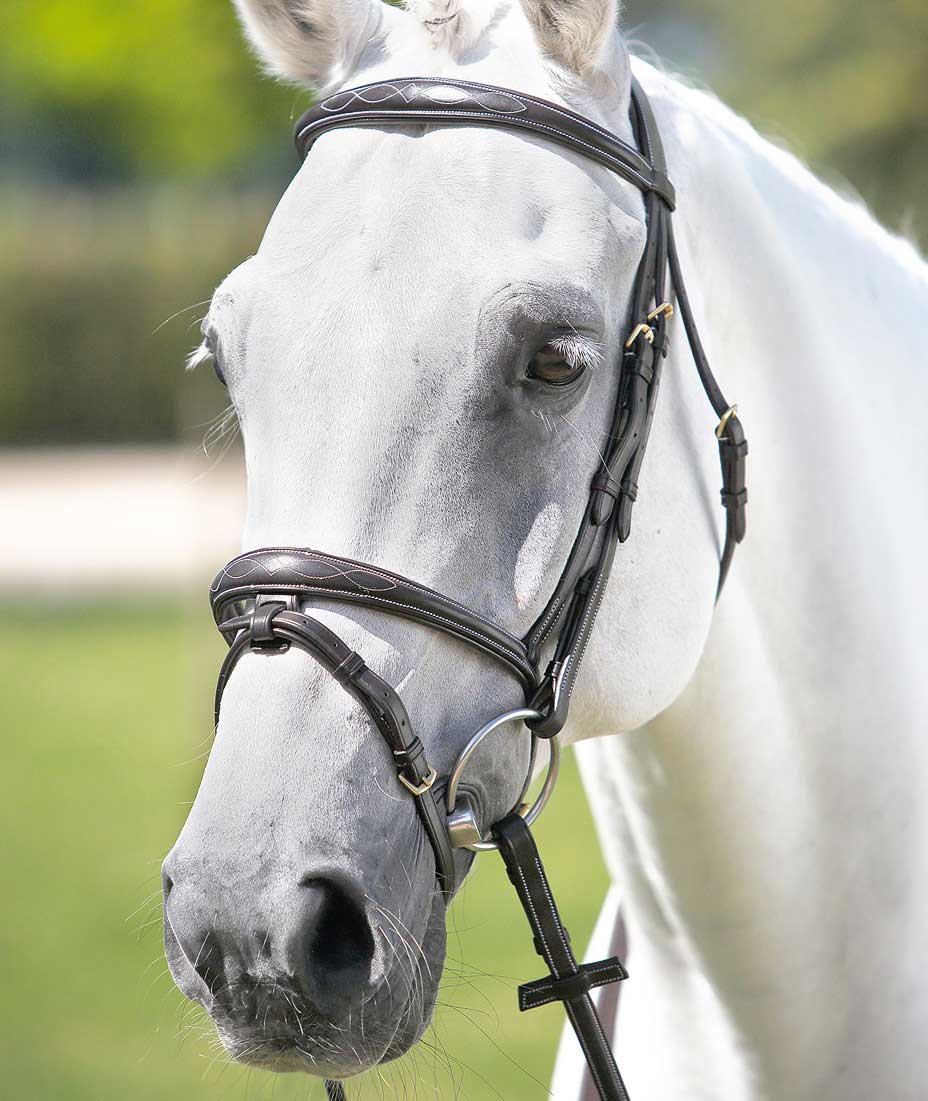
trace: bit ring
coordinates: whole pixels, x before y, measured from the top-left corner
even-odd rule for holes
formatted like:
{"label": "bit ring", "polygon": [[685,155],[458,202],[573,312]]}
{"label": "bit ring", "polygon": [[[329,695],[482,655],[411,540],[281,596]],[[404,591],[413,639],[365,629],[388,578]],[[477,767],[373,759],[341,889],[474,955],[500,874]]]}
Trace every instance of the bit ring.
{"label": "bit ring", "polygon": [[[449,816],[455,811],[458,789],[462,774],[471,756],[486,737],[504,723],[518,719],[525,720],[542,718],[541,712],[530,708],[519,708],[502,714],[489,721],[474,734],[460,754],[449,776],[446,789],[447,812]],[[547,739],[550,754],[547,771],[542,788],[532,805],[525,804],[523,800],[531,782],[538,737],[532,732],[532,747],[531,760],[525,782],[514,810],[530,825],[535,821],[548,802],[555,786],[559,770],[560,748],[557,736]],[[498,849],[498,843],[491,840],[483,840],[464,846],[472,851],[492,851]]]}

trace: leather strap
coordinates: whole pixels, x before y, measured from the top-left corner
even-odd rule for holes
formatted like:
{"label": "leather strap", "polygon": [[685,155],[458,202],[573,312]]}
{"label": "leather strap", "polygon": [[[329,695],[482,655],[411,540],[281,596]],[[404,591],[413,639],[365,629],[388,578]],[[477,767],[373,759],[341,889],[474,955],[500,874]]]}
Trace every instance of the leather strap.
{"label": "leather strap", "polygon": [[428,124],[497,127],[526,132],[569,149],[608,168],[645,192],[656,192],[672,210],[675,203],[675,192],[665,172],[659,170],[647,157],[609,131],[563,107],[524,93],[464,80],[415,77],[376,82],[337,92],[309,108],[296,123],[295,140],[298,151],[304,159],[319,135],[335,128],[367,126],[408,126],[419,123]]}
{"label": "leather strap", "polygon": [[494,826],[493,830],[506,866],[508,876],[516,891],[532,930],[535,948],[551,973],[541,980],[521,986],[519,991],[520,1009],[526,1010],[558,1000],[562,1001],[584,1053],[601,1101],[628,1101],[628,1095],[589,992],[594,987],[626,978],[628,973],[616,958],[590,964],[578,965],[559,914],[530,829],[519,815],[509,815]]}
{"label": "leather strap", "polygon": [[415,804],[435,857],[436,875],[440,887],[449,898],[455,887],[454,857],[448,833],[444,806],[439,804],[434,788],[436,773],[429,767],[421,740],[414,735],[406,710],[399,696],[391,686],[365,665],[363,659],[322,623],[308,615],[288,609],[286,601],[258,604],[251,614],[231,620],[223,628],[235,634],[220,671],[215,698],[215,719],[218,726],[222,696],[230,675],[243,654],[252,651],[262,653],[284,652],[293,645],[307,653],[334,677],[348,693],[364,707],[391,750],[399,778],[415,799]]}
{"label": "leather strap", "polygon": [[[720,419],[718,434],[723,481],[722,503],[726,510],[726,538],[721,558],[716,598],[725,582],[736,544],[744,538],[746,500],[744,461],[748,451],[743,431],[712,373],[698,333],[677,257],[670,207],[657,190],[645,193],[647,236],[632,295],[631,331],[623,358],[617,399],[601,470],[592,479],[589,502],[568,563],[546,607],[524,639],[529,657],[536,661],[545,641],[557,630],[557,645],[541,686],[529,702],[545,716],[527,724],[540,738],[557,735],[566,722],[572,693],[611,571],[616,544],[628,539],[641,468],[654,413],[664,357],[667,352],[667,321],[672,311],[667,278],[668,274],[703,388]],[[638,146],[660,176],[666,172],[665,154],[650,104],[637,81],[632,81],[631,118]]]}
{"label": "leather strap", "polygon": [[677,300],[695,364],[705,392],[715,412],[720,418],[717,434],[723,481],[722,502],[726,510],[726,533],[721,559],[716,598],[720,595],[729,571],[736,546],[742,541],[746,533],[746,515],[747,493],[745,486],[745,463],[748,447],[743,428],[733,406],[729,405],[711,370],[695,321],[690,301],[684,284],[674,237],[671,226],[669,237],[669,264],[677,296]]}

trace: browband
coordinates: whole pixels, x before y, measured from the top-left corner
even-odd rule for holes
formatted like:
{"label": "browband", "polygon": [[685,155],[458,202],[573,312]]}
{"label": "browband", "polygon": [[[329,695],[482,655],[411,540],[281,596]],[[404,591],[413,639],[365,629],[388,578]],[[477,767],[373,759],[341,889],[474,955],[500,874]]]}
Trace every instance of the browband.
{"label": "browband", "polygon": [[446,126],[464,125],[521,130],[570,149],[605,166],[641,190],[658,194],[671,211],[675,205],[675,192],[670,180],[638,151],[607,130],[565,108],[536,97],[475,82],[434,78],[399,78],[340,91],[313,105],[296,123],[295,138],[298,151],[304,159],[318,137],[325,131],[340,127],[381,126],[407,126],[418,123]]}

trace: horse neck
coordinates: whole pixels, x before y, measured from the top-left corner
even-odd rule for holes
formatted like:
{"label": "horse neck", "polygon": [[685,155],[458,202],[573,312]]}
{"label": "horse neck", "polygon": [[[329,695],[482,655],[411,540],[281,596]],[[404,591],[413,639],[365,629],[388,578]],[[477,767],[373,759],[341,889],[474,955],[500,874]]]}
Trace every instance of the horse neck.
{"label": "horse neck", "polygon": [[[920,421],[928,402],[928,377],[922,367],[928,336],[928,268],[909,243],[882,230],[861,205],[847,201],[823,185],[791,155],[769,144],[716,100],[663,80],[670,163],[682,195],[678,229],[682,260],[710,356],[725,391],[737,402],[750,440],[748,538],[738,552],[729,590],[723,596],[713,633],[737,648],[752,622],[782,654],[793,652],[797,665],[784,680],[793,687],[816,669],[847,699],[868,695],[869,704],[854,722],[883,721],[906,702],[900,685],[911,680],[911,654],[924,653],[911,600],[927,598],[921,572],[928,514],[924,507],[927,466]],[[810,696],[810,712],[829,706],[822,681],[816,678]],[[698,417],[698,395],[689,394],[690,420]]]}
{"label": "horse neck", "polygon": [[[830,1065],[873,1085],[881,1062],[908,1081],[911,1068],[893,1057],[891,1031],[904,1038],[916,1012],[905,998],[908,953],[917,951],[928,854],[928,830],[914,828],[928,777],[928,743],[920,736],[928,703],[923,625],[928,609],[922,561],[928,526],[926,463],[919,422],[928,389],[923,352],[928,340],[928,270],[910,246],[881,230],[862,209],[833,195],[790,156],[766,144],[721,106],[642,67],[638,71],[658,115],[680,201],[675,217],[682,262],[709,356],[729,399],[737,401],[750,442],[748,528],[693,677],[673,704],[637,732],[587,743],[580,755],[609,865],[626,899],[632,945],[639,944],[639,990],[627,990],[626,1021],[655,1033],[641,1053],[685,1035],[694,1061],[738,1068],[746,1051],[760,1084],[813,1080]],[[663,393],[672,421],[706,428],[708,417],[681,335],[667,368],[690,379]],[[713,499],[718,485],[710,439],[696,457]],[[874,959],[872,931],[892,926],[893,954]],[[852,1004],[864,1046],[843,1032]],[[664,1070],[640,1071],[658,1096]],[[851,974],[846,960],[875,960]]]}

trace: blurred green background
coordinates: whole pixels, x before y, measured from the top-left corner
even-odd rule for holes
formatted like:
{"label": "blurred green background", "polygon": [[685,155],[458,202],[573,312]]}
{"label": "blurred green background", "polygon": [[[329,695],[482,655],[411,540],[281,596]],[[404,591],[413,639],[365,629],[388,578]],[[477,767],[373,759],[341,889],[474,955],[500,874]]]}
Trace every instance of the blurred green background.
{"label": "blurred green background", "polygon": [[[261,79],[239,36],[228,0],[3,1],[0,25],[0,471],[29,449],[115,445],[194,450],[226,399],[207,371],[186,377],[181,367],[214,284],[257,246],[265,223],[296,164],[289,129],[310,96]],[[183,1005],[163,970],[157,897],[158,868],[194,793],[209,735],[209,697],[219,648],[199,593],[85,600],[25,592],[9,579],[0,655],[0,692],[7,736],[2,788],[4,918],[0,934],[7,974],[0,990],[0,1048],[5,1096],[27,1099],[322,1097],[305,1079],[278,1079],[223,1063],[201,1016]],[[838,187],[859,193],[884,223],[923,242],[928,231],[928,3],[910,0],[856,6],[836,0],[728,3],[717,0],[628,0],[623,21],[636,50],[713,89],[773,137],[788,144]],[[514,984],[538,972],[521,920],[496,860],[484,859],[453,914],[452,965],[429,1049],[367,1088],[367,1096],[423,1096],[486,1098],[542,1098],[561,1020],[553,1007],[522,1018],[515,1010]],[[604,891],[604,880],[574,771],[539,831],[576,940],[583,944]],[[18,518],[3,508],[0,532]]]}
{"label": "blurred green background", "polygon": [[[255,248],[278,195],[297,165],[290,135],[292,120],[310,103],[308,94],[261,79],[239,35],[229,0],[136,0],[127,3],[4,0],[0,20],[0,320],[3,385],[0,389],[0,440],[7,443],[178,440],[222,401],[202,377],[184,381],[179,367],[194,338],[199,306],[222,276]],[[669,67],[711,87],[765,131],[793,147],[829,179],[859,192],[888,226],[918,237],[928,232],[928,4],[921,0],[860,4],[831,0],[732,3],[714,0],[628,0],[623,21],[630,40],[642,53],[656,52]]]}
{"label": "blurred green background", "polygon": [[[184,1001],[167,974],[161,947],[159,862],[179,830],[196,786],[211,732],[208,694],[223,645],[199,614],[182,607],[121,604],[40,611],[25,608],[8,616],[0,656],[6,688],[4,712],[7,735],[1,789],[6,842],[3,864],[4,921],[0,922],[0,945],[5,971],[0,997],[0,1060],[4,1098],[72,1101],[301,1099],[324,1101],[320,1082],[299,1076],[277,1077],[226,1063],[205,1015]],[[449,917],[449,962],[433,1026],[417,1052],[351,1091],[354,1098],[544,1098],[561,1024],[559,1006],[518,1014],[515,986],[541,974],[525,922],[499,860],[490,855],[464,887]],[[576,773],[571,764],[537,834],[574,938],[584,945],[603,897],[605,880]]]}

